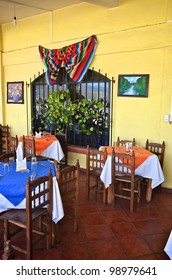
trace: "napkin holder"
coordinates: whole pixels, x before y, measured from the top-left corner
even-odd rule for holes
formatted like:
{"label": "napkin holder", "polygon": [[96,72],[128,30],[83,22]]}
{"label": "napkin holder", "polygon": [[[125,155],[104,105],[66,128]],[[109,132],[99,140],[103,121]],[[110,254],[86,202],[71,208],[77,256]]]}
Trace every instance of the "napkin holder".
{"label": "napkin holder", "polygon": [[36,131],[35,134],[36,138],[41,138],[41,132],[37,133]]}
{"label": "napkin holder", "polygon": [[132,142],[126,142],[126,152],[131,152],[132,150]]}

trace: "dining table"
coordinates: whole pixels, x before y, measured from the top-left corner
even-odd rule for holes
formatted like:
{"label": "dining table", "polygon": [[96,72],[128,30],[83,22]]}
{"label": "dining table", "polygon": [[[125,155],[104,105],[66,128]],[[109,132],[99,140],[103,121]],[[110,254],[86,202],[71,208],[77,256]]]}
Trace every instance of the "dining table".
{"label": "dining table", "polygon": [[[25,169],[16,172],[16,162],[6,163],[0,161],[0,213],[9,209],[26,209],[26,183],[29,176],[30,178],[32,174],[31,169],[31,163],[32,162],[28,161]],[[56,179],[56,173],[54,163],[55,162],[47,160],[48,161],[38,161],[37,164],[36,178],[43,176],[48,175],[50,168],[52,173],[53,179],[53,201],[52,218],[55,224],[64,217],[64,211],[58,183]],[[9,164],[9,167],[7,171],[3,167]]]}
{"label": "dining table", "polygon": [[[59,140],[54,136],[56,135],[47,134],[49,135],[41,135],[41,137],[33,136],[24,136],[29,138],[34,137],[35,141],[35,143],[36,155],[40,155],[43,156],[57,160],[57,162],[61,162],[60,161],[64,156],[64,154],[61,146]],[[16,154],[16,158],[18,158],[18,160],[22,160],[23,158],[23,148],[22,135],[19,139],[18,148],[17,146]]]}
{"label": "dining table", "polygon": [[[146,197],[146,201],[150,203],[152,196],[152,190],[161,184],[165,179],[159,160],[157,156],[144,148],[135,146],[132,146],[132,151],[134,151],[135,157],[135,174],[147,179]],[[112,187],[111,185],[112,181],[112,174],[111,170],[112,162],[112,146],[106,146],[108,156],[104,166],[102,167],[102,171],[100,177],[100,178],[104,184],[105,188],[107,188],[108,191],[107,198],[108,203],[111,203]],[[115,146],[114,149],[115,149],[115,153],[131,153],[131,151],[127,151],[125,146]],[[100,147],[100,150],[104,148],[105,147]]]}

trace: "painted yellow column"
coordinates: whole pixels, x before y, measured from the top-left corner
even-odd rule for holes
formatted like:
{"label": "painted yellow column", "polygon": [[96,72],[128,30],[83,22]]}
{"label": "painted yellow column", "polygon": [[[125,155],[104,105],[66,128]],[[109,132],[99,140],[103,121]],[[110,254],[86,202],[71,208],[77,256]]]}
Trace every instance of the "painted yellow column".
{"label": "painted yellow column", "polygon": [[3,123],[3,114],[2,99],[3,99],[2,96],[2,84],[3,86],[2,77],[2,36],[1,25],[0,27],[0,124]]}

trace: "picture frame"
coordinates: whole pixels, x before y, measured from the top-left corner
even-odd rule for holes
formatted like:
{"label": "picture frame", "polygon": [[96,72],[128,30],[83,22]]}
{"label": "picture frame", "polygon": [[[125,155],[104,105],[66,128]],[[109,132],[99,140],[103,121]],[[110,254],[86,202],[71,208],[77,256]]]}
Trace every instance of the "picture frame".
{"label": "picture frame", "polygon": [[7,103],[10,104],[24,104],[24,82],[22,81],[17,81],[15,82],[7,82]]}
{"label": "picture frame", "polygon": [[138,97],[147,98],[148,96],[149,75],[149,74],[124,74],[118,76],[118,89],[117,96],[124,97]]}

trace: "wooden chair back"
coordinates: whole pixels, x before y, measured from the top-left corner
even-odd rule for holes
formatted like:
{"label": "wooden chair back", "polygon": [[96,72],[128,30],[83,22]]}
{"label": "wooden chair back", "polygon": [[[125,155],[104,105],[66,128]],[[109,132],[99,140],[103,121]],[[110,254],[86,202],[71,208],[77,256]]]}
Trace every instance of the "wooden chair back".
{"label": "wooden chair back", "polygon": [[42,130],[41,135],[45,136],[50,135],[52,135],[52,132],[50,131],[43,131]]}
{"label": "wooden chair back", "polygon": [[55,131],[54,135],[56,136],[59,141],[62,148],[64,154],[64,158],[59,162],[62,164],[63,164],[67,165],[68,161],[68,157],[67,146],[67,132],[68,131],[64,132]]}
{"label": "wooden chair back", "polygon": [[165,148],[165,141],[162,142],[162,144],[158,143],[149,142],[149,140],[147,139],[145,147],[146,149],[158,156],[162,169],[163,167],[164,158]]}
{"label": "wooden chair back", "polygon": [[10,127],[7,125],[1,125],[0,123],[0,155],[7,152],[6,147],[7,149],[7,140],[10,135]]}
{"label": "wooden chair back", "polygon": [[17,135],[15,136],[9,136],[7,139],[7,149],[6,147],[7,153],[13,152],[14,153],[16,153],[17,148],[18,144],[18,136]]}
{"label": "wooden chair back", "polygon": [[23,134],[23,158],[28,157],[36,156],[35,140],[34,137],[25,137]]}
{"label": "wooden chair back", "polygon": [[[33,258],[33,249],[39,240],[46,236],[47,249],[50,249],[52,245],[52,174],[50,170],[48,176],[43,176],[31,182],[29,177],[26,184],[26,209],[12,209],[4,213],[1,217],[4,221],[4,243],[8,244],[9,239],[12,249],[25,254],[28,261]],[[26,239],[26,248],[20,248],[24,244],[13,243],[18,239],[10,240],[10,236],[11,237],[18,234],[21,229],[25,229]],[[17,229],[15,232],[10,233],[10,224],[16,225]],[[6,252],[5,247],[4,250],[3,259],[7,259]],[[37,238],[32,236],[36,234]]]}
{"label": "wooden chair back", "polygon": [[[97,195],[97,192],[100,191],[102,192],[103,190],[103,201],[105,204],[106,200],[106,191],[104,188],[103,184],[100,179],[100,175],[101,173],[107,158],[107,148],[105,147],[104,146],[102,150],[94,149],[93,149],[88,146],[87,145],[86,160],[86,178],[87,192],[87,196],[89,200],[90,191],[95,190],[95,194]],[[96,182],[93,184],[92,185],[91,178],[94,177],[95,177]]]}
{"label": "wooden chair back", "polygon": [[16,157],[16,153],[10,152],[12,153],[5,153],[0,156],[0,162],[10,162],[10,158],[13,158],[15,161]]}
{"label": "wooden chair back", "polygon": [[140,186],[142,178],[141,176],[135,175],[135,157],[134,152],[130,153],[131,154],[121,153],[115,153],[113,148],[112,151],[112,171],[111,169],[112,175],[112,203],[114,206],[115,200],[116,196],[117,197],[130,200],[130,211],[133,212],[134,202],[134,197],[136,193],[138,204],[140,201]]}
{"label": "wooden chair back", "polygon": [[61,168],[60,164],[57,164],[56,175],[56,176],[58,183],[63,204],[65,208],[65,203],[70,202],[74,202],[74,231],[77,231],[78,223],[78,196],[80,180],[80,169],[79,160],[77,160],[76,163],[76,165],[69,166],[62,168]]}
{"label": "wooden chair back", "polygon": [[[117,138],[116,146],[125,146],[127,142],[131,142],[134,147],[136,144],[135,138],[132,139],[134,140],[128,140],[120,139],[120,137]],[[115,147],[115,142],[114,145]]]}

